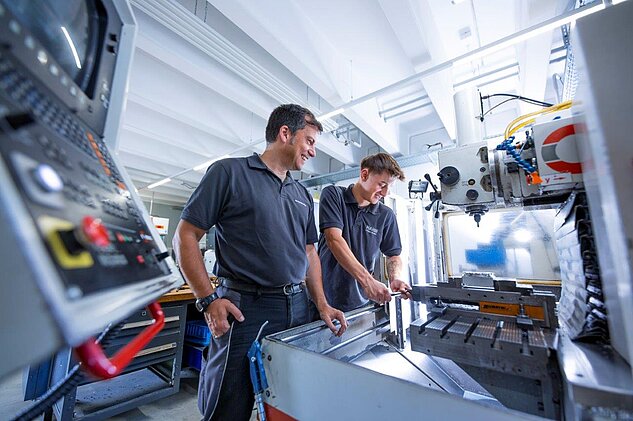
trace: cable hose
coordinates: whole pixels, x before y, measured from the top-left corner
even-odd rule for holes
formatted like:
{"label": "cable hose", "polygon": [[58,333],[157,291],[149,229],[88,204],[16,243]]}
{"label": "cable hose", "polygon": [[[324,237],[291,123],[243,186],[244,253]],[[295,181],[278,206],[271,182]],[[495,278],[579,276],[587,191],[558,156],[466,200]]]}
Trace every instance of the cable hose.
{"label": "cable hose", "polygon": [[[78,363],[68,372],[66,376],[55,384],[51,388],[29,407],[25,408],[12,419],[12,421],[30,421],[43,413],[51,407],[60,399],[79,385],[84,378],[84,373],[80,372],[81,363]],[[108,346],[111,341],[119,334],[124,325],[125,321],[123,321],[114,326],[108,326],[96,340],[103,347]]]}
{"label": "cable hose", "polygon": [[14,417],[13,421],[29,421],[42,414],[61,398],[75,388],[80,383],[84,376],[80,369],[81,364],[77,364],[68,372],[69,373],[43,395],[31,406],[25,409]]}

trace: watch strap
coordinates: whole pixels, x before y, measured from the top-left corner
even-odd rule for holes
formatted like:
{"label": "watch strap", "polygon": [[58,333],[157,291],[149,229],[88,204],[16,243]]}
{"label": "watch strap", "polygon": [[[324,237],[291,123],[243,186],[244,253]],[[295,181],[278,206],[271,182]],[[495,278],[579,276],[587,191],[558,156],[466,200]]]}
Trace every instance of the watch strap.
{"label": "watch strap", "polygon": [[202,313],[206,311],[207,307],[214,301],[218,299],[219,297],[216,292],[213,292],[213,293],[203,298],[200,298],[196,300],[195,305],[197,310]]}

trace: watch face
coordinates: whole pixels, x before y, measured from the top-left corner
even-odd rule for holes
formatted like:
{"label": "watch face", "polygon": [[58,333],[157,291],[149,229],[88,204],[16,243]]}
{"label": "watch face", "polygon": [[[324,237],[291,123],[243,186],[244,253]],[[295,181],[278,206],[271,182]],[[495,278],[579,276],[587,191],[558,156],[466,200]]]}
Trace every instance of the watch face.
{"label": "watch face", "polygon": [[202,299],[198,299],[197,301],[196,299],[195,305],[196,309],[200,312],[204,312],[206,309],[204,305],[204,300]]}

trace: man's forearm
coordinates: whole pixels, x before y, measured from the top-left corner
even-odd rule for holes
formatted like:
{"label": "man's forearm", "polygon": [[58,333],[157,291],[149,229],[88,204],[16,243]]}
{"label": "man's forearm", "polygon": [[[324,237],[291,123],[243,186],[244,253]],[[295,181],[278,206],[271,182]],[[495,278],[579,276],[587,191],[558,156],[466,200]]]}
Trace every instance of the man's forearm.
{"label": "man's forearm", "polygon": [[321,281],[314,278],[308,276],[306,279],[306,285],[309,291],[311,297],[317,308],[321,308],[323,305],[327,305],[327,301],[326,299]]}
{"label": "man's forearm", "polygon": [[214,289],[210,282],[199,247],[198,242],[193,235],[184,234],[174,236],[174,247],[176,250],[176,254],[180,269],[183,274],[185,279],[197,298],[204,297],[212,293]]}
{"label": "man's forearm", "polygon": [[306,278],[306,284],[312,298],[317,308],[319,308],[327,303],[323,288],[322,279],[322,273],[320,261],[318,255],[314,246],[306,246],[306,252],[309,266]]}
{"label": "man's forearm", "polygon": [[392,256],[387,258],[387,273],[389,281],[392,282],[401,278],[402,265],[402,261],[400,256]]}

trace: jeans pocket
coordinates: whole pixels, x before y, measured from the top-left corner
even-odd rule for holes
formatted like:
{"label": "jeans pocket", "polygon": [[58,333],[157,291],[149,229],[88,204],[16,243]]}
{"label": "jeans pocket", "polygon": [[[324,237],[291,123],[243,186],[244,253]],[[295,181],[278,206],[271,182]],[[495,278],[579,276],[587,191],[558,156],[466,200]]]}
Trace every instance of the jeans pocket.
{"label": "jeans pocket", "polygon": [[233,290],[221,285],[217,288],[215,292],[217,293],[220,299],[221,298],[227,299],[233,303],[238,309],[242,309],[241,308],[242,295],[237,291]]}

